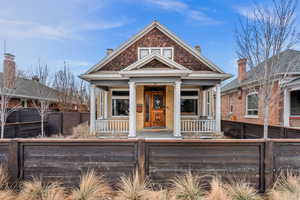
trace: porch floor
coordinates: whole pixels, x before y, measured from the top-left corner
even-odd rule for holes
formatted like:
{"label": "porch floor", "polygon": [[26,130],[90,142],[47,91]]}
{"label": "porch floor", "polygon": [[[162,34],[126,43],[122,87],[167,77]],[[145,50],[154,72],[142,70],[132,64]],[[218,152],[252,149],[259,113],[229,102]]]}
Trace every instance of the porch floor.
{"label": "porch floor", "polygon": [[149,131],[142,131],[144,132],[137,133],[137,138],[142,139],[179,139],[182,137],[175,137],[172,132],[168,131],[161,131],[157,132]]}

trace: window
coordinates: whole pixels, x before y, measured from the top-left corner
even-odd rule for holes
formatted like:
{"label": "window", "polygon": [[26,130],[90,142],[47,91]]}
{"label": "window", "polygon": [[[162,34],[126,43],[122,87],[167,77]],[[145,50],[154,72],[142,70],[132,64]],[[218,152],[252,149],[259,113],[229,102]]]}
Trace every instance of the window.
{"label": "window", "polygon": [[211,114],[211,92],[209,91],[207,91],[206,99],[207,105],[206,103],[207,116],[210,116]]}
{"label": "window", "polygon": [[248,116],[257,116],[258,114],[258,95],[255,91],[255,93],[251,93],[247,95],[247,102],[246,107],[247,105],[247,109],[246,111]]}
{"label": "window", "polygon": [[181,93],[181,114],[183,115],[187,115],[191,116],[194,115],[198,115],[198,90],[182,90]]}
{"label": "window", "polygon": [[296,90],[298,91],[291,91],[290,96],[291,102],[290,109],[291,115],[300,115],[300,90]]}
{"label": "window", "polygon": [[229,113],[233,113],[233,99],[231,95],[227,97],[229,98],[228,102],[229,100]]}
{"label": "window", "polygon": [[26,99],[22,99],[21,101],[21,105],[23,108],[27,108],[28,107],[27,100]]}
{"label": "window", "polygon": [[142,48],[138,48],[138,51],[139,59],[141,59],[147,56],[151,53],[152,54],[158,54],[162,55],[167,58],[172,59],[173,59],[173,48],[171,47],[140,47]]}
{"label": "window", "polygon": [[112,93],[112,116],[128,116],[129,112],[129,91],[127,90],[113,90]]}

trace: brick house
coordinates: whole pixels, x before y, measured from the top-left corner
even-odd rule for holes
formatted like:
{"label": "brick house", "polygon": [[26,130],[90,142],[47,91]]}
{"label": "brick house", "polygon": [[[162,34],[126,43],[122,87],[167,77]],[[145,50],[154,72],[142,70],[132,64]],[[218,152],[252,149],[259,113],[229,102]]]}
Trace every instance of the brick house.
{"label": "brick house", "polygon": [[[0,88],[11,88],[12,94],[10,94],[11,98],[9,104],[10,108],[11,107],[19,106],[25,108],[30,108],[34,107],[34,101],[45,99],[49,100],[51,103],[49,109],[56,111],[60,110],[59,102],[59,98],[58,91],[43,84],[38,81],[40,80],[36,77],[29,79],[21,77],[16,77],[16,69],[15,56],[9,53],[5,53],[3,63],[3,72],[0,72]],[[88,110],[86,105],[80,105],[75,103],[71,106],[73,111],[84,110],[84,111]],[[42,90],[44,92],[38,92]]]}
{"label": "brick house", "polygon": [[[91,83],[91,102],[90,106],[91,120],[91,131],[99,133],[124,133],[131,137],[139,137],[145,133],[154,132],[158,134],[170,133],[171,136],[181,137],[182,134],[190,132],[197,133],[220,133],[220,122],[221,118],[220,101],[220,82],[232,76],[224,72],[214,64],[203,56],[199,46],[192,48],[158,22],[154,21],[118,48],[116,50],[108,49],[106,57],[80,77]],[[213,87],[216,87],[216,96],[215,115],[211,116],[208,110],[213,104],[207,106],[205,100],[210,98],[205,97],[206,91]]]}
{"label": "brick house", "polygon": [[[286,50],[280,54],[280,63],[278,64],[279,70],[279,76],[286,75],[283,82],[276,81],[273,88],[273,92],[272,102],[270,106],[270,111],[269,124],[272,125],[298,127],[300,127],[300,65],[298,61],[300,55],[300,51],[292,50]],[[256,87],[254,74],[247,70],[247,59],[239,59],[237,62],[237,70],[238,68],[237,78],[228,83],[222,87],[222,119],[227,120],[232,120],[259,124],[263,124],[263,104],[261,96],[261,91]],[[292,66],[287,73],[287,63],[292,60],[295,60],[295,66]]]}

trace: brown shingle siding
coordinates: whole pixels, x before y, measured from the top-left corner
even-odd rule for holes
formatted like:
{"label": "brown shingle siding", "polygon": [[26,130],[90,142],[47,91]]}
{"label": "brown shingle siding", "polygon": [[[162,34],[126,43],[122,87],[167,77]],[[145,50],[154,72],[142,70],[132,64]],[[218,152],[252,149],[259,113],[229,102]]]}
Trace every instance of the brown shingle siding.
{"label": "brown shingle siding", "polygon": [[208,66],[203,63],[174,41],[159,30],[160,29],[155,28],[149,32],[121,53],[100,69],[102,71],[118,71],[124,68],[137,61],[138,57],[138,47],[174,47],[174,61],[192,70],[199,71],[212,71]]}

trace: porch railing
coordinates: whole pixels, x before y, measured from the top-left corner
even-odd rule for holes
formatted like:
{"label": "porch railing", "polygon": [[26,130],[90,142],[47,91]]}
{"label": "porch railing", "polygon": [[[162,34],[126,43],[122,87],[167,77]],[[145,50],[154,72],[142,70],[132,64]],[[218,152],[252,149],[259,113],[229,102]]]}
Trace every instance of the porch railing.
{"label": "porch railing", "polygon": [[114,134],[123,133],[128,133],[129,129],[129,121],[127,120],[118,120],[102,119],[98,119],[100,120],[96,120],[96,132],[101,133],[110,133]]}
{"label": "porch railing", "polygon": [[184,133],[191,133],[208,132],[215,132],[216,130],[216,121],[214,120],[181,120],[181,132]]}

